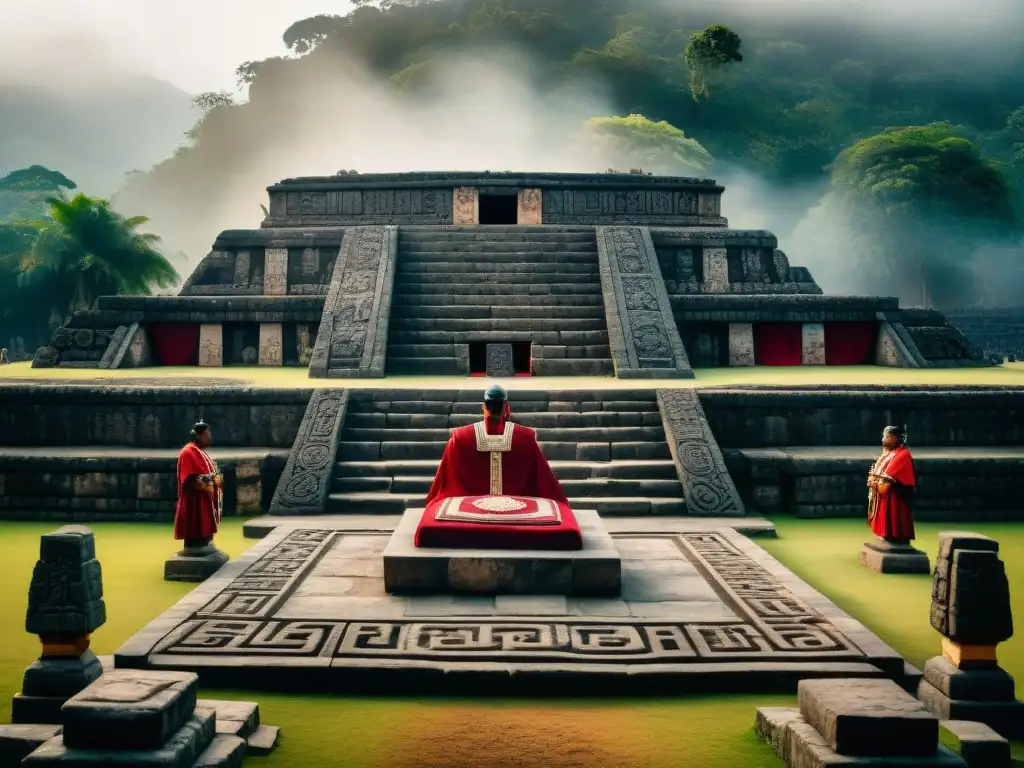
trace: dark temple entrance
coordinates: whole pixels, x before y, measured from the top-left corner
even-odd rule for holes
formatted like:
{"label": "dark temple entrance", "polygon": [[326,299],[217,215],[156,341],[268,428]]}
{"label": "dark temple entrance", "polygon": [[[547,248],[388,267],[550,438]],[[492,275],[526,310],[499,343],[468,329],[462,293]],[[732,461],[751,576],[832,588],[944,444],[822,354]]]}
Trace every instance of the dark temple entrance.
{"label": "dark temple entrance", "polygon": [[515,193],[509,194],[491,194],[481,193],[479,197],[479,225],[514,225],[518,223],[518,197]]}
{"label": "dark temple entrance", "polygon": [[[528,341],[521,342],[511,342],[514,369],[515,375],[530,375],[532,371],[532,343]],[[487,344],[497,342],[470,342],[469,347],[470,374],[474,376],[481,376],[486,375],[487,365],[487,356],[486,352]]]}

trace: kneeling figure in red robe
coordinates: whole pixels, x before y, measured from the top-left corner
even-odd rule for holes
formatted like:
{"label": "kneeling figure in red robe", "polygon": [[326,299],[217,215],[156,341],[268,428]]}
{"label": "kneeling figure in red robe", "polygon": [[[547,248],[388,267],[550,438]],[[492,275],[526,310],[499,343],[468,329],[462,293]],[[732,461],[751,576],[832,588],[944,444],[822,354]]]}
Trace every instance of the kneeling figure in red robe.
{"label": "kneeling figure in red robe", "polygon": [[868,477],[869,499],[868,521],[875,535],[892,544],[908,544],[915,536],[912,508],[916,489],[916,477],[912,456],[906,446],[906,427],[889,426],[884,429],[882,441],[883,452],[874,464]]}
{"label": "kneeling figure in red robe", "polygon": [[516,549],[578,550],[582,548],[582,535],[565,495],[541,450],[534,431],[510,421],[511,410],[505,390],[496,384],[485,392],[482,421],[453,430],[426,501],[427,505],[417,530],[415,544],[420,547],[455,547]]}

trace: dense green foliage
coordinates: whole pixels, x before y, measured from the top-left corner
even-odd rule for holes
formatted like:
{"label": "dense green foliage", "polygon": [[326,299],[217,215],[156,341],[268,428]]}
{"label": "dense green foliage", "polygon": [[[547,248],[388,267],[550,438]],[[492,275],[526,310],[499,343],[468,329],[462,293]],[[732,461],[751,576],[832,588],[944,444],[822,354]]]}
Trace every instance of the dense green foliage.
{"label": "dense green foliage", "polygon": [[[659,174],[673,174],[684,172],[693,175],[705,174],[713,162],[711,155],[696,141],[688,137],[679,129],[663,121],[655,123],[641,115],[630,115],[626,117],[597,117],[589,119],[584,127],[582,138],[586,146],[598,156],[612,158],[619,168],[626,168]],[[630,164],[635,162],[642,166],[634,169]]]}
{"label": "dense green foliage", "polygon": [[76,188],[75,183],[55,171],[35,166],[12,172],[0,180],[0,201],[4,202],[7,215],[0,218],[0,321],[10,336],[23,335],[28,350],[43,342],[48,331],[62,322],[75,310],[91,308],[99,296],[122,293],[149,294],[155,288],[168,288],[179,279],[177,272],[157,249],[159,237],[137,230],[148,221],[145,217],[126,218],[112,209],[108,201],[79,194],[69,199],[63,191]]}

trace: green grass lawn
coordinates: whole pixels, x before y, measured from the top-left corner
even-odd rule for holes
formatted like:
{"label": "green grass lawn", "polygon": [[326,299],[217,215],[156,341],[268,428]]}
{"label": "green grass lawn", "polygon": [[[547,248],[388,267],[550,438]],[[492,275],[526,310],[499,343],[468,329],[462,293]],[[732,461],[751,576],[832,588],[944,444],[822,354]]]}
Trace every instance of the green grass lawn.
{"label": "green grass lawn", "polygon": [[[294,696],[203,690],[204,696],[258,700],[265,722],[283,727],[281,745],[271,757],[252,761],[256,765],[373,767],[557,765],[561,768],[612,766],[646,768],[691,765],[705,768],[782,765],[752,733],[754,710],[759,705],[792,705],[788,696],[734,696],[604,701],[481,699],[356,698],[341,696]],[[862,521],[777,519],[780,539],[759,542],[799,575],[859,619],[916,665],[939,652],[939,637],[928,624],[930,581],[926,576],[883,576],[866,571],[857,562],[860,545],[868,533]],[[162,562],[175,548],[168,525],[94,524],[102,564],[109,622],[94,635],[93,649],[100,654],[113,652],[125,639],[188,592],[191,586],[162,581]],[[7,588],[0,593],[0,622],[10,628],[0,648],[0,723],[9,721],[10,697],[19,690],[22,671],[39,653],[38,640],[22,631],[31,570],[38,553],[38,536],[55,528],[56,524],[0,523],[0,573]],[[1010,578],[1015,614],[1024,616],[1024,526],[973,524],[965,527],[999,539]],[[1001,647],[1001,663],[1016,677],[1024,672],[1024,640],[1015,638]],[[235,557],[252,543],[243,539],[240,520],[229,520],[218,542]],[[919,525],[919,545],[933,557],[938,531],[951,526]]]}

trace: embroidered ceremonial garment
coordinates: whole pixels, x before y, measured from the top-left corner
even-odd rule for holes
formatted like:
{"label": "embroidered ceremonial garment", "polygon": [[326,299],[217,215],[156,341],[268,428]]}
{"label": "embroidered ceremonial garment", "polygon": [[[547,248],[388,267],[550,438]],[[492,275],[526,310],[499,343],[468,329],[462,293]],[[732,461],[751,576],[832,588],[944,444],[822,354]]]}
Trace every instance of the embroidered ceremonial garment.
{"label": "embroidered ceremonial garment", "polygon": [[889,481],[888,487],[876,489],[869,493],[868,520],[873,532],[879,537],[900,540],[914,540],[915,534],[912,507],[916,489],[916,474],[911,453],[905,446],[901,445],[882,454],[875,463],[871,473]]}
{"label": "embroidered ceremonial garment", "polygon": [[441,501],[433,518],[438,521],[453,521],[489,524],[551,525],[559,524],[562,518],[557,502],[547,499],[493,495],[472,497],[450,497]]}
{"label": "embroidered ceremonial garment", "polygon": [[[223,496],[222,482],[217,465],[206,452],[194,443],[188,443],[179,454],[177,469],[178,496],[174,524],[174,536],[176,540],[193,540],[209,538],[217,532],[221,519]],[[208,475],[214,479],[207,485],[192,487],[187,480]]]}

